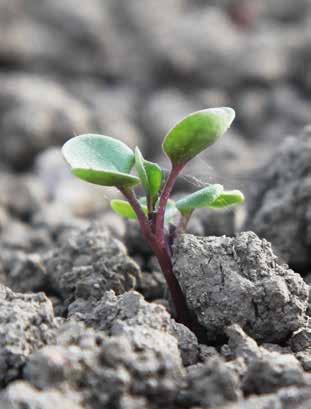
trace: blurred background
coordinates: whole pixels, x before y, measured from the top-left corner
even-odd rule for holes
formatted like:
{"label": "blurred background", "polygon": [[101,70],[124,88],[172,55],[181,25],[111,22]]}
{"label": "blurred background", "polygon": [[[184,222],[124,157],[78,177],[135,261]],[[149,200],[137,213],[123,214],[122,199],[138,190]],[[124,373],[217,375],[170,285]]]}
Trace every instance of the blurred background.
{"label": "blurred background", "polygon": [[160,143],[167,130],[178,120],[190,112],[207,107],[227,105],[234,107],[237,113],[237,120],[221,151],[229,156],[228,167],[235,155],[239,156],[234,172],[258,166],[264,156],[269,155],[282,138],[307,124],[310,119],[311,67],[311,0],[150,0],[146,2],[138,0],[0,0],[0,107],[1,163],[17,171],[29,169],[40,152],[51,146],[57,146],[75,134],[86,132],[99,132],[120,138],[132,146],[139,144],[147,155],[156,158],[161,152]]}
{"label": "blurred background", "polygon": [[[193,186],[214,182],[222,183],[227,188],[240,188],[248,194],[256,185],[256,173],[271,157],[287,135],[297,136],[310,121],[311,69],[311,0],[86,0],[0,0],[0,227],[2,243],[13,242],[15,246],[28,246],[32,236],[37,250],[42,244],[41,227],[45,222],[52,226],[73,216],[89,217],[105,208],[103,192],[71,179],[59,153],[59,147],[73,135],[89,132],[106,134],[123,140],[132,148],[138,144],[146,157],[168,166],[161,152],[161,142],[168,129],[186,114],[204,108],[229,105],[236,110],[237,118],[233,126],[223,139],[186,169],[182,190],[193,190]],[[212,232],[226,233],[229,229],[221,227]]]}

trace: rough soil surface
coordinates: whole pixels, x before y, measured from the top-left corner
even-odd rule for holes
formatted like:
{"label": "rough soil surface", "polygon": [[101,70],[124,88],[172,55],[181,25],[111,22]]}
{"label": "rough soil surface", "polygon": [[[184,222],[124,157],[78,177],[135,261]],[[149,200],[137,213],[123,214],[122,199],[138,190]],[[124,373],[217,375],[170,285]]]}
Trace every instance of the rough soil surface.
{"label": "rough soil surface", "polygon": [[190,235],[183,235],[176,243],[174,247],[174,272],[180,283],[185,294],[189,308],[195,313],[199,321],[206,329],[209,340],[214,341],[224,336],[226,326],[235,323],[240,324],[252,337],[262,342],[284,342],[296,330],[307,322],[307,311],[309,289],[299,274],[295,273],[286,266],[279,263],[268,241],[260,240],[253,232],[246,232],[233,237],[197,237]]}
{"label": "rough soil surface", "polygon": [[[74,0],[9,0],[0,3],[0,409],[242,409],[311,409],[311,295],[309,288],[311,281],[310,251],[311,247],[311,170],[310,123],[311,67],[311,5],[309,0],[150,0],[147,5],[139,0],[90,0],[78,3]],[[178,197],[210,183],[221,183],[228,189],[240,188],[245,194],[247,205],[226,212],[196,211],[189,225],[189,233],[176,242],[174,259],[175,273],[184,291],[189,306],[202,324],[204,336],[199,341],[189,329],[174,320],[166,286],[158,264],[134,224],[124,222],[109,210],[109,199],[118,195],[111,189],[97,188],[74,179],[60,154],[60,147],[69,137],[86,132],[101,133],[119,138],[133,148],[138,145],[149,160],[160,162],[167,173],[169,165],[161,153],[162,136],[182,117],[196,110],[217,106],[233,106],[238,117],[224,138],[187,166],[178,181],[174,193]]]}
{"label": "rough soil surface", "polygon": [[78,300],[69,306],[69,317],[86,323],[87,325],[99,330],[104,330],[110,335],[125,335],[132,339],[137,348],[148,346],[156,351],[160,348],[166,349],[176,356],[177,363],[179,359],[179,353],[177,353],[177,347],[179,348],[185,365],[197,362],[198,356],[198,342],[195,335],[187,328],[183,325],[175,322],[162,305],[147,303],[139,293],[133,292],[126,292],[118,297],[111,291],[105,294],[99,301],[91,303],[88,301]]}
{"label": "rough soil surface", "polygon": [[44,263],[50,282],[52,288],[64,301],[66,307],[77,298],[87,300],[96,300],[100,298],[104,292],[110,289],[114,290],[118,294],[136,287],[136,283],[140,273],[139,268],[135,262],[127,256],[126,249],[122,243],[116,239],[112,238],[110,233],[99,226],[94,225],[85,230],[76,231],[73,235],[63,240],[59,247],[45,256]]}
{"label": "rough soil surface", "polygon": [[268,239],[285,261],[303,273],[308,272],[311,266],[310,256],[311,246],[311,141],[311,128],[307,128],[298,138],[289,137],[275,153],[272,159],[258,175],[255,195],[250,196],[247,226],[260,236]]}
{"label": "rough soil surface", "polygon": [[[4,394],[5,398],[13,397],[13,402],[21,400],[27,403],[34,393],[32,385],[41,389],[41,398],[48,400],[51,389],[56,392],[65,391],[64,396],[75,404],[79,403],[91,408],[128,407],[160,407],[164,404],[170,407],[176,396],[178,389],[177,385],[181,382],[183,374],[180,364],[163,344],[156,351],[142,346],[138,348],[127,336],[118,336],[106,337],[104,333],[87,330],[83,325],[75,323],[69,323],[58,332],[58,345],[47,347],[38,352],[33,354],[24,370],[25,378],[27,382],[11,384]],[[18,393],[23,387],[25,395]]]}
{"label": "rough soil surface", "polygon": [[43,293],[31,294],[21,294],[12,292],[11,290],[1,285],[0,288],[0,321],[1,325],[0,330],[0,383],[2,386],[20,376],[21,370],[27,359],[32,352],[54,341],[54,332],[57,327],[57,322],[54,317],[52,305],[48,299]]}

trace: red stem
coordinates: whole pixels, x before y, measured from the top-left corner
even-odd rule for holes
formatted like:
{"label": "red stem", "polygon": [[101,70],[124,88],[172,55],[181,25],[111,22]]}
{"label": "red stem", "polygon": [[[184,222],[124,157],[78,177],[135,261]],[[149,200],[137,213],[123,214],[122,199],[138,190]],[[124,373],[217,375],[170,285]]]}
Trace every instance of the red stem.
{"label": "red stem", "polygon": [[148,220],[143,211],[139,202],[136,197],[135,193],[132,189],[128,188],[119,187],[119,189],[127,199],[129,203],[130,203],[136,214],[143,234],[144,236],[148,241],[153,240],[153,235],[150,224],[149,224]]}
{"label": "red stem", "polygon": [[173,165],[171,171],[167,180],[165,184],[160,198],[156,220],[156,225],[155,230],[158,238],[159,237],[160,241],[164,242],[164,220],[166,205],[171,193],[177,178],[184,166],[184,164],[179,164],[177,165]]}
{"label": "red stem", "polygon": [[164,228],[164,214],[167,201],[177,177],[182,167],[173,168],[164,188],[160,201],[159,208],[154,227],[158,228],[158,232],[154,233],[151,226],[140,205],[133,190],[126,188],[119,188],[131,205],[136,213],[144,237],[149,244],[157,258],[167,283],[175,310],[176,317],[176,321],[180,322],[187,326],[196,332],[196,321],[192,318],[186,303],[186,299],[174,274],[170,252],[165,235]]}
{"label": "red stem", "polygon": [[172,301],[175,311],[175,317],[176,321],[182,323],[190,328],[192,327],[192,323],[193,321],[186,303],[186,300],[178,281],[174,275],[173,270],[171,258],[166,248],[161,248],[157,241],[151,245],[153,250],[158,260],[167,283],[170,293]]}

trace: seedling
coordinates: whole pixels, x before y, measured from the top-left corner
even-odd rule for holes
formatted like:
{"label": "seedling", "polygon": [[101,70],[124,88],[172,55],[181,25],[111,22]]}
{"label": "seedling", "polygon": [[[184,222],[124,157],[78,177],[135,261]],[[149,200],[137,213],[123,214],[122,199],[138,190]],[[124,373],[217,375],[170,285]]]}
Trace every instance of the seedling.
{"label": "seedling", "polygon": [[[212,184],[176,201],[171,200],[170,196],[178,176],[188,162],[215,142],[223,135],[230,126],[235,116],[234,110],[230,108],[216,108],[195,112],[186,117],[171,129],[165,137],[162,146],[164,151],[171,163],[171,168],[166,181],[163,171],[159,165],[146,160],[138,148],[133,151],[121,141],[104,135],[88,134],[77,136],[69,140],[63,147],[62,151],[65,158],[71,167],[72,173],[83,180],[97,185],[114,186],[123,194],[126,200],[111,200],[111,207],[118,214],[126,218],[138,220],[144,238],[153,251],[159,262],[168,286],[175,311],[176,320],[192,327],[193,319],[190,315],[185,298],[178,282],[174,275],[172,265],[172,245],[177,236],[185,231],[189,220],[194,211],[201,208],[220,209],[243,203],[245,198],[239,190],[225,191],[221,184]],[[134,188],[141,184],[145,193],[144,197],[137,199]],[[130,173],[134,166],[136,170],[136,176]]]}

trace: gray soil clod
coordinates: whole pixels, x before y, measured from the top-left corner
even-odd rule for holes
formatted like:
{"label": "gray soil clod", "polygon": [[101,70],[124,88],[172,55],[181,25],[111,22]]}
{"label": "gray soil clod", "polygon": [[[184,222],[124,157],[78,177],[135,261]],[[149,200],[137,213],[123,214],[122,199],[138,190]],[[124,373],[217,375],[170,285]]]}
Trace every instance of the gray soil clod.
{"label": "gray soil clod", "polygon": [[21,381],[14,382],[8,387],[0,400],[1,409],[21,409],[25,407],[44,409],[54,409],[57,407],[64,409],[84,409],[77,401],[79,401],[79,396],[74,392],[67,394],[70,396],[66,397],[64,392],[55,390],[41,391],[35,388],[31,384]]}
{"label": "gray soil clod", "polygon": [[277,150],[267,165],[256,174],[256,192],[249,196],[248,204],[249,208],[246,224],[247,228],[252,230],[272,243],[273,247],[284,260],[300,272],[305,273],[311,266],[310,258],[311,244],[311,190],[310,186],[311,174],[311,129],[307,128],[299,137],[288,137]]}
{"label": "gray soil clod", "polygon": [[2,386],[21,375],[21,370],[27,359],[31,353],[47,344],[53,343],[55,336],[55,330],[58,324],[54,317],[52,305],[48,298],[43,293],[31,294],[24,294],[14,293],[9,289],[0,285],[0,370],[0,383]]}
{"label": "gray soil clod", "polygon": [[284,342],[295,331],[307,322],[306,312],[308,305],[308,287],[300,276],[284,265],[279,264],[268,242],[260,239],[252,232],[245,232],[233,237],[195,237],[191,235],[183,235],[174,246],[174,272],[180,283],[185,294],[189,308],[195,313],[199,321],[206,329],[208,338],[214,341],[224,336],[226,326],[236,323],[240,324],[255,340],[267,342]]}
{"label": "gray soil clod", "polygon": [[309,327],[303,327],[305,328],[301,328],[293,334],[290,340],[290,345],[293,352],[299,352],[307,350],[311,347],[311,328]]}
{"label": "gray soil clod", "polygon": [[[32,390],[33,385],[42,389],[41,398],[48,398],[50,391],[63,392],[65,399],[75,399],[77,404],[92,408],[110,408],[112,404],[121,407],[127,400],[137,405],[144,403],[143,408],[159,408],[163,405],[170,405],[175,400],[182,377],[180,362],[176,362],[174,357],[164,344],[158,346],[157,350],[142,345],[138,348],[135,340],[131,340],[126,334],[120,335],[108,336],[103,332],[94,331],[85,327],[82,323],[78,324],[72,321],[61,327],[57,334],[57,345],[45,347],[31,356],[24,370],[24,376],[28,383],[24,383],[24,388]],[[12,396],[15,400],[22,399],[16,393],[15,388],[22,387],[12,383],[3,396]]]}
{"label": "gray soil clod", "polygon": [[265,394],[274,392],[283,387],[294,386],[303,386],[305,383],[303,368],[297,359],[292,355],[287,354],[269,353],[251,363],[245,375],[242,386],[243,390],[247,395],[252,394]]}
{"label": "gray soil clod", "polygon": [[140,270],[138,266],[132,259],[128,257],[126,249],[120,241],[112,237],[108,230],[106,230],[96,225],[92,225],[84,230],[79,230],[65,239],[56,249],[45,255],[44,263],[51,285],[54,290],[63,300],[66,307],[76,299],[93,300],[99,300],[104,292],[111,289],[119,294],[125,291],[135,288],[140,275]]}
{"label": "gray soil clod", "polygon": [[236,401],[241,397],[240,382],[238,374],[229,365],[218,358],[212,358],[207,363],[189,368],[187,379],[188,383],[187,389],[183,393],[182,398],[189,401],[193,405],[198,405],[205,407],[217,408],[227,403]]}
{"label": "gray soil clod", "polygon": [[140,294],[135,292],[127,292],[119,296],[117,296],[111,291],[105,293],[101,299],[94,303],[79,299],[69,306],[69,317],[76,320],[81,320],[87,325],[98,330],[104,331],[110,335],[125,335],[133,341],[137,348],[145,348],[147,347],[156,351],[161,350],[167,351],[175,360],[176,366],[180,366],[180,358],[182,358],[185,366],[196,362],[198,358],[198,342],[194,334],[187,328],[181,324],[176,323],[170,316],[163,306],[146,302]]}

